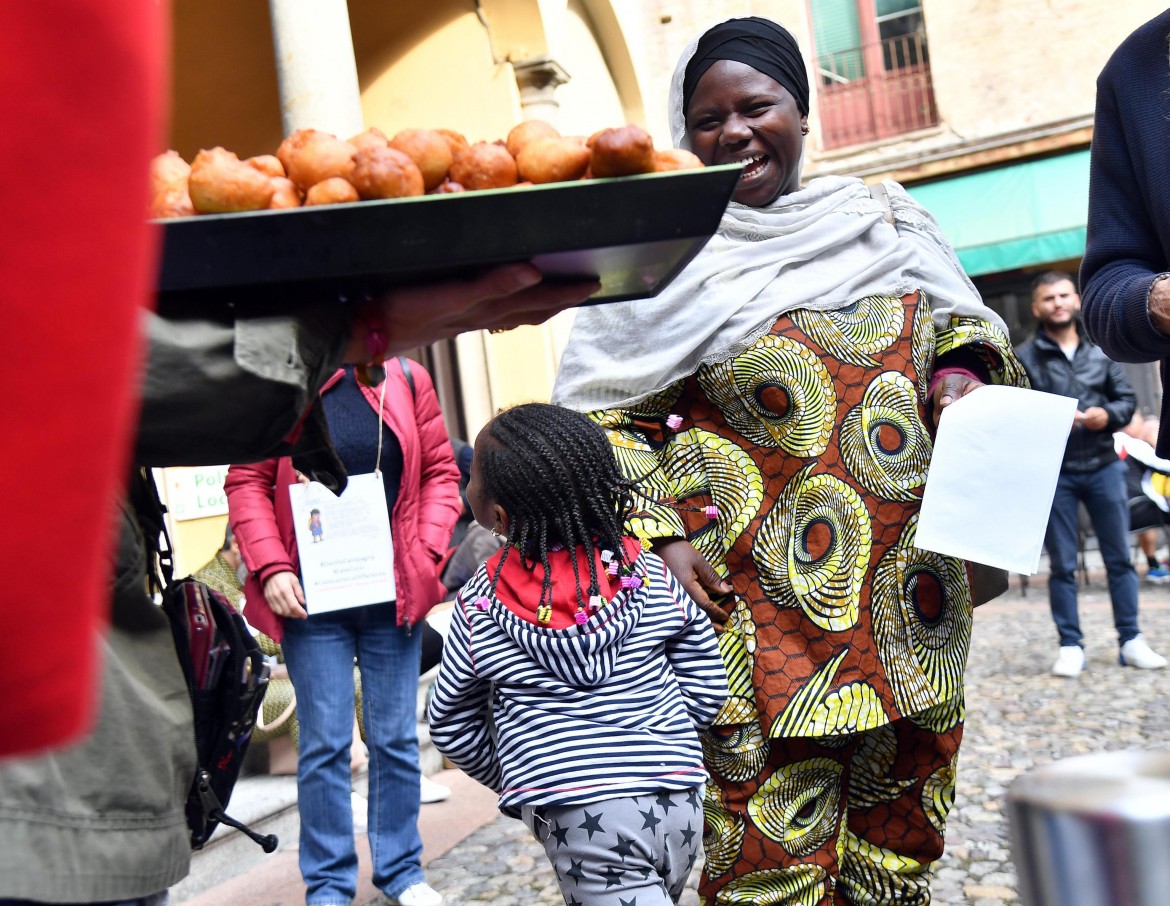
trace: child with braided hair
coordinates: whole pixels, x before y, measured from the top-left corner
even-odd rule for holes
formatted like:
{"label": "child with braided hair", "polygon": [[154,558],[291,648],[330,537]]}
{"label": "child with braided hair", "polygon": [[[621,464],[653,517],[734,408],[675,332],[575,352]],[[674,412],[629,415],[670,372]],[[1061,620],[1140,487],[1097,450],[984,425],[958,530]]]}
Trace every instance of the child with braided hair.
{"label": "child with braided hair", "polygon": [[454,763],[499,794],[501,811],[524,821],[544,845],[567,903],[582,906],[657,906],[679,901],[703,837],[702,788],[706,779],[697,732],[711,723],[727,696],[727,681],[711,624],[657,557],[623,531],[636,487],[621,475],[604,431],[582,415],[556,406],[531,402],[501,412],[478,434],[467,496],[477,522],[508,539],[459,592],[428,716],[432,741]]}

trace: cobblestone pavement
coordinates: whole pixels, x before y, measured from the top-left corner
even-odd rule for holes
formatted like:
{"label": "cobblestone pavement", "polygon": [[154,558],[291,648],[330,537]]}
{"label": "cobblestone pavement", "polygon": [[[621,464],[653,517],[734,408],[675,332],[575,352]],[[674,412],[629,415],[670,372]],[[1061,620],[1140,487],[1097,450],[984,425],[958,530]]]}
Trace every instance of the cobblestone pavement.
{"label": "cobblestone pavement", "polygon": [[[1005,802],[1006,787],[1020,773],[1065,757],[1100,751],[1134,748],[1170,748],[1170,696],[1166,695],[1170,672],[1120,668],[1104,576],[1095,572],[1081,594],[1081,619],[1086,638],[1087,670],[1075,681],[1053,677],[1048,672],[1058,647],[1048,608],[1043,575],[1034,579],[1023,597],[1015,578],[1008,594],[976,611],[975,634],[967,676],[968,715],[958,781],[957,801],[948,826],[948,849],[938,867],[934,887],[934,906],[1007,906],[1019,903],[1014,870],[1009,857]],[[501,816],[427,867],[428,881],[446,896],[447,906],[502,906],[563,903],[543,851],[520,822]],[[1142,632],[1155,650],[1170,654],[1170,588],[1142,586]],[[686,906],[696,906],[695,873],[681,902]]]}

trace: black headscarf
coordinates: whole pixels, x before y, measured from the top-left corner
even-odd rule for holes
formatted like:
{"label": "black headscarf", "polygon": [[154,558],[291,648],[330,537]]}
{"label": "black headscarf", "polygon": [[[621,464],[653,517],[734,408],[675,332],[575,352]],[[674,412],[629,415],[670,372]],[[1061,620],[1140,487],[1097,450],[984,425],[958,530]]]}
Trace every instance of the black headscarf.
{"label": "black headscarf", "polygon": [[683,111],[685,115],[698,82],[711,66],[721,60],[732,60],[746,64],[776,81],[792,94],[802,115],[809,113],[809,87],[803,59],[795,39],[786,29],[774,22],[760,17],[747,17],[730,20],[713,27],[702,36],[686,69],[683,86]]}

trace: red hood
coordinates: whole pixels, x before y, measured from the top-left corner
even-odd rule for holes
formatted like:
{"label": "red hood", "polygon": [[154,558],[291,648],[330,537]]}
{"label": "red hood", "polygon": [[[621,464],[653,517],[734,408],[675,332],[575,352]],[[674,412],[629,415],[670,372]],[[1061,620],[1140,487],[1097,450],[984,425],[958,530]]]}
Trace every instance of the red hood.
{"label": "red hood", "polygon": [[[552,619],[547,623],[539,623],[536,612],[545,573],[543,565],[537,562],[533,571],[526,570],[515,550],[510,554],[500,574],[494,595],[508,610],[528,622],[554,629],[564,629],[576,625],[575,615],[578,609],[578,590],[569,551],[550,551],[548,558],[553,575],[552,592]],[[593,552],[601,596],[610,602],[620,589],[620,579],[609,576],[596,548]],[[589,571],[585,551],[579,548],[575,554],[582,598],[588,602]],[[633,563],[643,550],[638,539],[627,537],[623,539],[627,562]],[[485,562],[488,577],[494,575],[500,560],[507,548],[503,548]]]}

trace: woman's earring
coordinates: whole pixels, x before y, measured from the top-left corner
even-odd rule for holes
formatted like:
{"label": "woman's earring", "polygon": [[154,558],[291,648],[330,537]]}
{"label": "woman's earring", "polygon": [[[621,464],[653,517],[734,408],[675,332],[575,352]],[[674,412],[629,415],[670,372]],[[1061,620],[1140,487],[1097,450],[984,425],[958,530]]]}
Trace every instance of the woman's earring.
{"label": "woman's earring", "polygon": [[500,534],[497,529],[493,528],[492,530],[491,528],[491,534],[493,538],[499,538]]}
{"label": "woman's earring", "polygon": [[810,127],[804,124],[801,128],[801,135],[808,135],[810,131]]}

